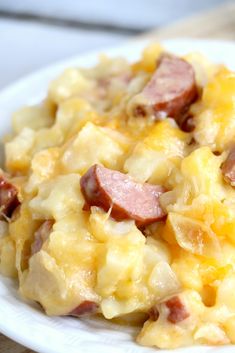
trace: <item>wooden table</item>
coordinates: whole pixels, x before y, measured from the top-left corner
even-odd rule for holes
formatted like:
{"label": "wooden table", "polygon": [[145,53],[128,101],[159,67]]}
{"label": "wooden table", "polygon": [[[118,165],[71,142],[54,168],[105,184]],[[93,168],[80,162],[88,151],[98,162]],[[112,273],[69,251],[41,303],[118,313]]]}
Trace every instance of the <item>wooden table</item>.
{"label": "wooden table", "polygon": [[180,37],[203,38],[220,39],[231,40],[235,40],[235,0],[224,3],[222,6],[217,7],[212,10],[198,14],[188,18],[175,23],[171,25],[158,30],[154,30],[148,33],[147,36],[157,40]]}
{"label": "wooden table", "polygon": [[[231,1],[215,9],[194,16],[161,29],[155,30],[141,36],[160,40],[169,38],[182,37],[205,38],[235,40],[235,2]],[[0,353],[34,353],[34,352],[14,342],[0,334]]]}

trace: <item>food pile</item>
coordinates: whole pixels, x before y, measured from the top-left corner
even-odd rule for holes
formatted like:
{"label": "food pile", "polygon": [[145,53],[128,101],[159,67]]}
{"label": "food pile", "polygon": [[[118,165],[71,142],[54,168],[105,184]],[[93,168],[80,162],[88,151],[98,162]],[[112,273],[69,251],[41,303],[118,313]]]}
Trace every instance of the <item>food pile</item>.
{"label": "food pile", "polygon": [[50,84],[47,96],[39,105],[22,108],[13,115],[12,132],[4,138],[5,150],[5,164],[0,176],[0,270],[3,275],[19,278],[19,292],[23,297],[40,303],[47,315],[71,315],[80,317],[101,314],[107,319],[122,318],[131,325],[139,323],[142,327],[136,341],[142,345],[170,348],[199,344],[222,345],[235,342],[235,209],[235,74],[222,65],[214,65],[200,54],[194,53],[181,57],[167,52],[157,43],[145,49],[139,61],[131,64],[123,58],[109,58],[102,56],[96,66],[91,68],[69,68]]}

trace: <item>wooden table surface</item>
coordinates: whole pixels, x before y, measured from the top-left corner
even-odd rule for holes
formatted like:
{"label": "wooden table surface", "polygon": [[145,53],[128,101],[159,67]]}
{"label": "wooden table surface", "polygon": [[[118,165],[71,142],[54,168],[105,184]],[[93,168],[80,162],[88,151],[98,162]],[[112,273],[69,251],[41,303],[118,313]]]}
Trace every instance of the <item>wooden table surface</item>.
{"label": "wooden table surface", "polygon": [[[231,40],[235,40],[235,1],[231,1],[210,11],[199,14],[178,22],[166,27],[156,30],[154,30],[141,36],[160,40],[170,38],[182,37],[207,38]],[[0,334],[0,353],[34,353],[34,352],[14,342]]]}

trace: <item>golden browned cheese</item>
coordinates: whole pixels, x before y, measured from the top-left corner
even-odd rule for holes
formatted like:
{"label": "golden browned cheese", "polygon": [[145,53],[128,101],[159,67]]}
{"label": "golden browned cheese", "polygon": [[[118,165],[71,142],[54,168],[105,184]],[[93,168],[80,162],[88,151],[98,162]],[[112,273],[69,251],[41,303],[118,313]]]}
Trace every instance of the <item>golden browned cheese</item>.
{"label": "golden browned cheese", "polygon": [[[137,338],[139,344],[167,349],[198,344],[222,345],[235,342],[235,208],[233,187],[224,181],[221,168],[235,139],[235,73],[226,68],[211,63],[201,55],[192,53],[184,57],[194,68],[199,99],[189,108],[188,114],[193,118],[195,129],[190,133],[182,131],[170,116],[158,121],[153,116],[135,117],[130,114],[129,104],[146,86],[156,69],[156,64],[164,49],[157,43],[145,49],[138,62],[130,63],[122,58],[109,58],[102,56],[96,66],[89,69],[69,68],[50,84],[46,100],[35,106],[22,108],[13,115],[12,132],[5,140],[6,170],[11,180],[20,190],[21,207],[8,224],[3,218],[0,222],[0,270],[3,275],[18,277],[20,294],[24,297],[40,303],[48,315],[69,315],[90,302],[107,319],[129,319],[131,324],[137,314],[143,326]],[[144,229],[138,228],[133,219],[118,221],[110,217],[111,211],[106,212],[97,206],[84,211],[84,198],[80,189],[80,179],[95,163],[128,174],[137,182],[163,186],[167,191],[160,196],[161,207],[167,215],[165,219],[149,225]],[[40,247],[32,252],[35,236],[47,220],[51,230],[40,241]],[[169,303],[173,303],[170,297],[175,297],[176,308],[172,309]],[[153,307],[155,315],[148,317]]]}

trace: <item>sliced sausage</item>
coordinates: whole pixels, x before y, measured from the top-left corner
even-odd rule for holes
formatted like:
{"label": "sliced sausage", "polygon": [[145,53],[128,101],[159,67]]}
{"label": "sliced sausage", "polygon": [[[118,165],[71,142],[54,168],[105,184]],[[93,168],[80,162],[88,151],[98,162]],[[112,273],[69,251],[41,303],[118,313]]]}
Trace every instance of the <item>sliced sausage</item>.
{"label": "sliced sausage", "polygon": [[186,116],[182,116],[182,119],[180,119],[177,121],[179,126],[180,126],[181,130],[185,132],[192,132],[195,128],[195,121],[193,117],[189,115],[184,115]]}
{"label": "sliced sausage", "polygon": [[155,321],[157,321],[159,317],[159,311],[157,307],[158,306],[153,306],[150,310],[149,312],[149,316],[150,320]]}
{"label": "sliced sausage", "polygon": [[2,214],[9,218],[12,216],[13,212],[20,204],[18,197],[18,192],[15,186],[9,182],[2,176],[0,176],[0,209]]}
{"label": "sliced sausage", "polygon": [[129,176],[118,171],[111,170],[99,165],[93,165],[80,180],[81,190],[86,202],[86,208],[92,206],[97,206],[102,208],[107,212],[110,208],[112,217],[117,220],[132,219],[136,221],[139,226],[143,226],[162,219],[165,215],[159,203],[159,196],[165,191],[162,186],[147,184],[149,183],[137,183]]}
{"label": "sliced sausage", "polygon": [[190,105],[197,97],[197,90],[194,71],[192,66],[184,60],[178,57],[165,54],[161,57],[157,68],[151,79],[144,88],[134,103],[133,112],[134,116],[141,116],[154,115],[157,120],[166,117],[170,117],[175,119],[181,126],[184,122],[184,116]]}
{"label": "sliced sausage", "polygon": [[96,302],[85,300],[87,301],[84,301],[69,313],[68,315],[75,316],[83,316],[95,314],[97,313],[99,306]]}
{"label": "sliced sausage", "polygon": [[232,185],[233,186],[235,186],[235,146],[233,146],[225,161],[222,165],[221,168],[223,176],[226,182]]}
{"label": "sliced sausage", "polygon": [[31,246],[31,253],[32,255],[40,251],[44,243],[48,238],[52,230],[52,229],[54,222],[53,220],[47,220],[42,223],[42,224],[37,230],[34,235],[34,241]]}
{"label": "sliced sausage", "polygon": [[165,304],[169,310],[169,315],[168,313],[167,319],[168,321],[174,324],[178,323],[184,320],[190,316],[185,306],[178,296],[175,296],[165,302]]}

